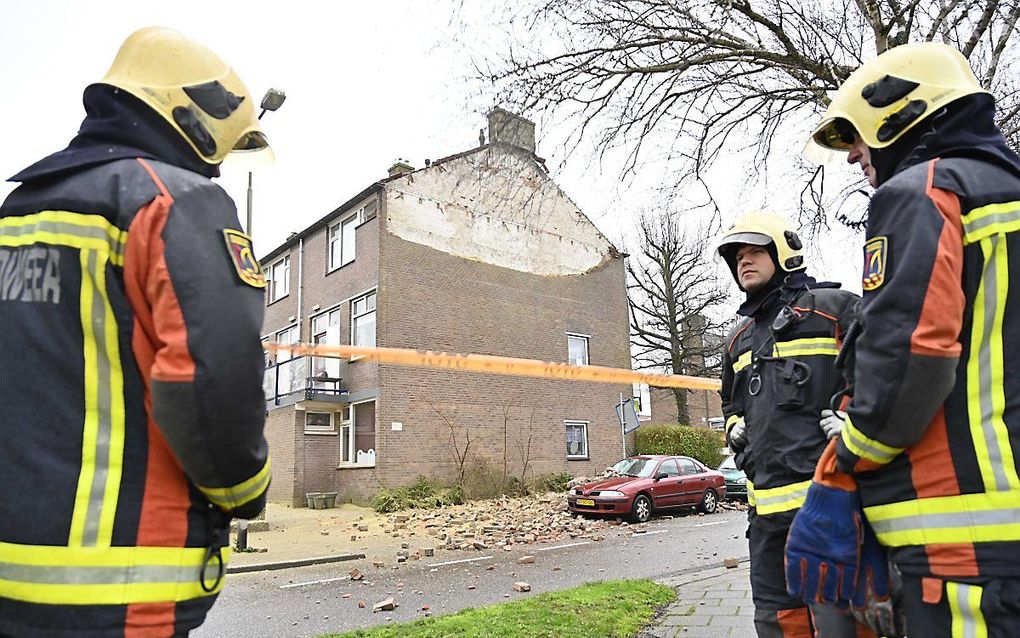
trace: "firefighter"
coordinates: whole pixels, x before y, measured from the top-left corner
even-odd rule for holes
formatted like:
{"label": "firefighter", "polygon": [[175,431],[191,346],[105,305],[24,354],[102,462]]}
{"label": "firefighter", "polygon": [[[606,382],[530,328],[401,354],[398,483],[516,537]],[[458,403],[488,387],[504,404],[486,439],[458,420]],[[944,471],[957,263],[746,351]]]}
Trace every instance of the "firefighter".
{"label": "firefighter", "polygon": [[[859,165],[875,189],[868,210],[863,279],[862,332],[856,343],[855,389],[842,432],[819,466],[808,499],[791,533],[787,555],[791,590],[807,598],[864,605],[889,595],[881,555],[870,541],[872,532],[902,576],[906,629],[911,636],[1018,636],[1020,625],[1020,376],[1006,374],[1006,362],[1020,357],[1018,294],[1012,288],[1020,252],[1020,164],[995,123],[995,104],[958,51],[944,44],[920,43],[895,47],[860,67],[843,83],[811,139],[825,150],[848,153],[847,161]],[[830,579],[834,572],[847,576],[837,588]]]}
{"label": "firefighter", "polygon": [[845,388],[842,376],[834,366],[841,338],[854,318],[858,296],[839,289],[839,284],[818,282],[807,274],[802,240],[786,219],[772,213],[754,212],[740,216],[719,243],[718,250],[746,299],[737,311],[741,318],[728,336],[724,353],[721,394],[728,444],[748,478],[751,575],[755,625],[760,638],[812,637],[817,629],[823,637],[857,637],[857,625],[848,614],[824,605],[812,614],[804,603],[787,593],[784,574],[783,550],[791,521],[804,500],[814,469],[829,436],[818,423],[833,396]]}
{"label": "firefighter", "polygon": [[104,79],[84,89],[85,121],[67,148],[36,162],[10,179],[20,184],[0,206],[0,330],[7,337],[0,351],[0,486],[0,636],[180,637],[202,623],[223,584],[230,517],[251,518],[263,509],[270,473],[264,422],[261,335],[265,282],[248,238],[240,232],[232,199],[210,180],[229,151],[269,149],[257,123],[252,97],[231,68],[205,47],[170,29],[144,28],[126,39]]}

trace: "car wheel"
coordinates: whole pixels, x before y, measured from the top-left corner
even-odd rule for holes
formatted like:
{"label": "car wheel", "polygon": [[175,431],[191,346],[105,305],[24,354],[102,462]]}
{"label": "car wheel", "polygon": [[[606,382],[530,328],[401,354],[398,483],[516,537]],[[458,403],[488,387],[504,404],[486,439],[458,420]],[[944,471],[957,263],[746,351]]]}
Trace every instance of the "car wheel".
{"label": "car wheel", "polygon": [[635,499],[633,503],[631,515],[634,522],[640,523],[644,523],[650,520],[652,512],[652,505],[650,500],[645,494],[640,494]]}
{"label": "car wheel", "polygon": [[710,514],[716,511],[718,504],[718,498],[716,492],[712,489],[707,489],[703,495],[699,508],[702,512]]}

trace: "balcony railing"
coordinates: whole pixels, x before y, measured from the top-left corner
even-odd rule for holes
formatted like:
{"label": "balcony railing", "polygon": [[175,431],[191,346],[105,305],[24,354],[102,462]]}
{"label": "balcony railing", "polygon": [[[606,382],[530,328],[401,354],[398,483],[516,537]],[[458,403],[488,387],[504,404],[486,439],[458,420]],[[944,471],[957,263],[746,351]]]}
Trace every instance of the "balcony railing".
{"label": "balcony railing", "polygon": [[342,400],[347,393],[347,387],[344,381],[347,362],[338,359],[308,356],[299,356],[280,361],[267,367],[265,371],[263,387],[268,405],[276,405],[311,399]]}

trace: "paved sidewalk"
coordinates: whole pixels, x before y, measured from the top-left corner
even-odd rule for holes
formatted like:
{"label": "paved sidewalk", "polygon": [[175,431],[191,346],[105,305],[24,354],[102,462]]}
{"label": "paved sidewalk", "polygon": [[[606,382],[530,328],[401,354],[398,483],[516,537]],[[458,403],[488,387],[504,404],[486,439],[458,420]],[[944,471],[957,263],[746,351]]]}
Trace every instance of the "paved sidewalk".
{"label": "paved sidewalk", "polygon": [[678,598],[663,613],[652,626],[643,632],[639,638],[753,638],[755,634],[753,623],[754,606],[751,597],[748,562],[744,561],[734,568],[717,567],[658,581],[678,590]]}

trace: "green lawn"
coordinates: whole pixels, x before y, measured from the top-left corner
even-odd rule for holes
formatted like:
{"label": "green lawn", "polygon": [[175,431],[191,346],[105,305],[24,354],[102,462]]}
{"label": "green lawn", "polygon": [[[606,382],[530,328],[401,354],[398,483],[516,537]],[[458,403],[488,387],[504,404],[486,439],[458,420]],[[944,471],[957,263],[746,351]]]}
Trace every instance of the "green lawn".
{"label": "green lawn", "polygon": [[457,614],[330,635],[320,638],[455,638],[459,637],[484,638],[542,637],[557,638],[630,638],[652,619],[657,609],[672,601],[676,595],[673,589],[645,580],[619,580],[589,584],[564,591],[545,593],[517,601],[461,611]]}

